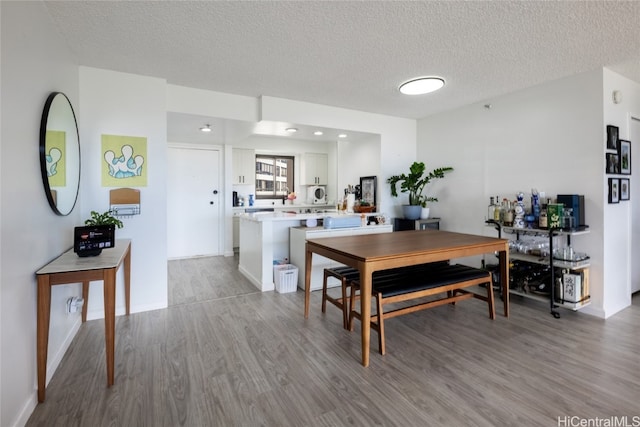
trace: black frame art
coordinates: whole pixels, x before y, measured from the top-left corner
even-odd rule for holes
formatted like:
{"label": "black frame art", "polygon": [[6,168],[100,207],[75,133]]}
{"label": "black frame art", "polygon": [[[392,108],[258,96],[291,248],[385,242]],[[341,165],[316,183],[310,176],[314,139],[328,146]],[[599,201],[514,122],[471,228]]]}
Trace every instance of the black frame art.
{"label": "black frame art", "polygon": [[608,203],[612,204],[619,203],[620,197],[620,178],[608,178]]}
{"label": "black frame art", "polygon": [[377,206],[376,194],[377,192],[377,176],[367,176],[365,177],[360,177],[361,200],[368,202],[372,206]]}
{"label": "black frame art", "polygon": [[619,146],[618,151],[619,161],[620,167],[619,165],[620,174],[629,175],[631,174],[631,142],[626,140],[619,140]]}
{"label": "black frame art", "polygon": [[630,200],[630,180],[627,178],[622,178],[624,179],[620,179],[620,200],[622,201],[626,201]]}
{"label": "black frame art", "polygon": [[620,162],[618,153],[606,153],[606,164],[605,166],[607,175],[608,174],[619,174],[620,172]]}
{"label": "black frame art", "polygon": [[611,125],[607,125],[607,149],[618,149],[618,142],[619,128],[615,126]]}

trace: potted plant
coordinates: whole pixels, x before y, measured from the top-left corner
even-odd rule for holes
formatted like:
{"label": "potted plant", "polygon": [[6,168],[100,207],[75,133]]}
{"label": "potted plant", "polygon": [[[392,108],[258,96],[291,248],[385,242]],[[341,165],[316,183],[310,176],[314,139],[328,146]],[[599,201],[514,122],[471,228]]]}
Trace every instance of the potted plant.
{"label": "potted plant", "polygon": [[91,211],[89,219],[85,220],[85,225],[91,226],[104,225],[111,225],[113,229],[118,228],[123,228],[123,222],[113,216],[112,215],[112,211],[107,211],[101,214],[95,211]]}
{"label": "potted plant", "polygon": [[444,178],[445,173],[452,171],[453,167],[447,167],[437,168],[431,171],[426,175],[425,170],[426,168],[424,162],[414,162],[410,167],[409,174],[394,175],[387,179],[387,183],[391,185],[391,196],[398,197],[397,184],[400,183],[400,192],[409,192],[409,205],[403,205],[404,215],[406,219],[420,219],[422,208],[426,206],[428,201],[437,201],[435,197],[426,196],[422,194],[425,187],[432,179]]}

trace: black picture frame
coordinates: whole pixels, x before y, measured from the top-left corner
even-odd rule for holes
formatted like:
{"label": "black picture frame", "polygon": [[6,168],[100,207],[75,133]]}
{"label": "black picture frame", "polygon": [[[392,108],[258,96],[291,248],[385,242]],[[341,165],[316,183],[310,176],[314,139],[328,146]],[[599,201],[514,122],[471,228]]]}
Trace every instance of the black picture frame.
{"label": "black picture frame", "polygon": [[627,140],[620,139],[618,144],[619,148],[618,149],[619,165],[620,174],[627,175],[631,175],[631,142]]}
{"label": "black picture frame", "polygon": [[608,203],[612,204],[619,203],[620,199],[620,178],[608,178]]}
{"label": "black picture frame", "polygon": [[372,206],[377,206],[377,176],[367,176],[365,177],[360,177],[361,200],[368,202]]}
{"label": "black picture frame", "polygon": [[607,175],[608,174],[620,174],[620,162],[618,153],[606,153],[606,162],[605,167]]}
{"label": "black picture frame", "polygon": [[615,126],[611,125],[607,125],[607,149],[613,149],[617,150],[618,148],[618,142],[619,128]]}
{"label": "black picture frame", "polygon": [[624,178],[620,179],[620,200],[622,201],[626,201],[630,200],[630,180],[627,178]]}

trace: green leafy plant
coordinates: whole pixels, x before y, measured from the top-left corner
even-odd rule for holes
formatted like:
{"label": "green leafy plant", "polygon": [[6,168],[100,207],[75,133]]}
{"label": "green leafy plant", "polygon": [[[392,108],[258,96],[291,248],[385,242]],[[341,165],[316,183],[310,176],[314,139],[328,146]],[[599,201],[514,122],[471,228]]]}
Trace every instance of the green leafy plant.
{"label": "green leafy plant", "polygon": [[410,167],[409,174],[394,175],[387,179],[387,183],[391,185],[391,196],[398,197],[397,184],[400,183],[400,192],[409,192],[409,205],[419,205],[426,208],[427,202],[435,202],[438,198],[423,195],[422,193],[425,187],[431,180],[443,178],[447,172],[453,171],[453,167],[447,167],[437,168],[425,174],[426,168],[424,162],[414,162]]}
{"label": "green leafy plant", "polygon": [[113,225],[119,228],[123,228],[123,222],[111,215],[112,211],[107,211],[101,214],[95,211],[90,212],[91,217],[85,221],[85,225],[93,226],[100,225]]}

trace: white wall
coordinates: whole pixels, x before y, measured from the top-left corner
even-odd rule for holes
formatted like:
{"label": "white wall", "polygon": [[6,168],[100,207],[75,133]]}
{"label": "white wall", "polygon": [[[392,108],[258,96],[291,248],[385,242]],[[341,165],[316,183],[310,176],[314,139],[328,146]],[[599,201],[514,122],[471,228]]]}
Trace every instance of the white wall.
{"label": "white wall", "polygon": [[[24,425],[36,404],[36,288],[35,271],[72,246],[73,228],[81,222],[79,205],[66,217],[55,215],[48,205],[41,180],[38,147],[40,121],[45,101],[51,91],[63,91],[69,98],[78,115],[78,70],[75,59],[58,36],[41,2],[0,2],[1,18],[1,116],[0,211],[1,223],[0,254],[0,293],[2,297],[0,309],[0,426]],[[52,290],[49,344],[48,377],[53,373],[80,324],[79,314],[66,315],[64,311],[66,299],[73,295],[80,295],[80,285],[56,285]]]}
{"label": "white wall", "polygon": [[[426,162],[429,167],[452,165],[456,170],[439,182],[435,192],[442,202],[432,205],[433,215],[442,217],[443,229],[480,234],[488,234],[483,222],[490,196],[514,198],[517,191],[530,193],[532,186],[552,197],[558,194],[585,194],[586,220],[590,227],[590,234],[573,238],[573,247],[591,255],[591,288],[592,304],[582,311],[601,317],[608,317],[628,304],[628,297],[619,287],[627,279],[618,276],[626,271],[626,246],[619,243],[629,240],[623,234],[628,226],[624,215],[617,214],[626,207],[606,205],[607,191],[604,163],[606,124],[613,124],[607,106],[610,95],[608,71],[601,69],[559,80],[420,120],[418,126],[418,158]],[[603,101],[603,91],[608,99]],[[489,110],[484,104],[492,104]]]}
{"label": "white wall", "polygon": [[[147,186],[138,188],[141,194],[141,214],[123,220],[124,228],[116,230],[116,238],[132,238],[131,291],[131,312],[137,312],[167,307],[168,297],[167,285],[166,186],[167,144],[166,119],[166,82],[162,79],[153,78],[80,66],[80,109],[82,116],[80,123],[80,136],[82,141],[83,173],[81,189],[83,196],[82,211],[84,217],[88,217],[91,210],[103,212],[109,209],[109,191],[114,187],[102,187],[101,170],[103,159],[101,148],[101,134],[147,137],[147,157],[144,164],[147,172]],[[102,286],[100,282],[90,285],[88,319],[104,317]],[[116,315],[125,313],[123,280],[118,280],[116,291]]]}
{"label": "white wall", "polygon": [[[639,203],[633,196],[630,201],[623,201],[618,204],[604,204],[604,274],[605,278],[604,311],[609,315],[615,313],[631,304],[631,265],[633,261],[631,257],[632,238],[640,239],[640,236],[634,236],[632,232],[632,204]],[[602,91],[604,110],[604,125],[613,125],[619,127],[619,138],[630,140],[630,116],[640,117],[640,85],[609,70],[604,68],[604,81]],[[620,90],[623,96],[621,104],[614,104],[612,98],[613,90]],[[639,150],[633,151],[638,145],[638,141],[632,141],[632,162],[635,155],[640,155]],[[605,176],[603,180],[604,189],[603,198],[607,200],[607,178],[612,176]],[[637,175],[640,171],[631,169]],[[630,187],[633,191],[634,187],[633,182]]]}

